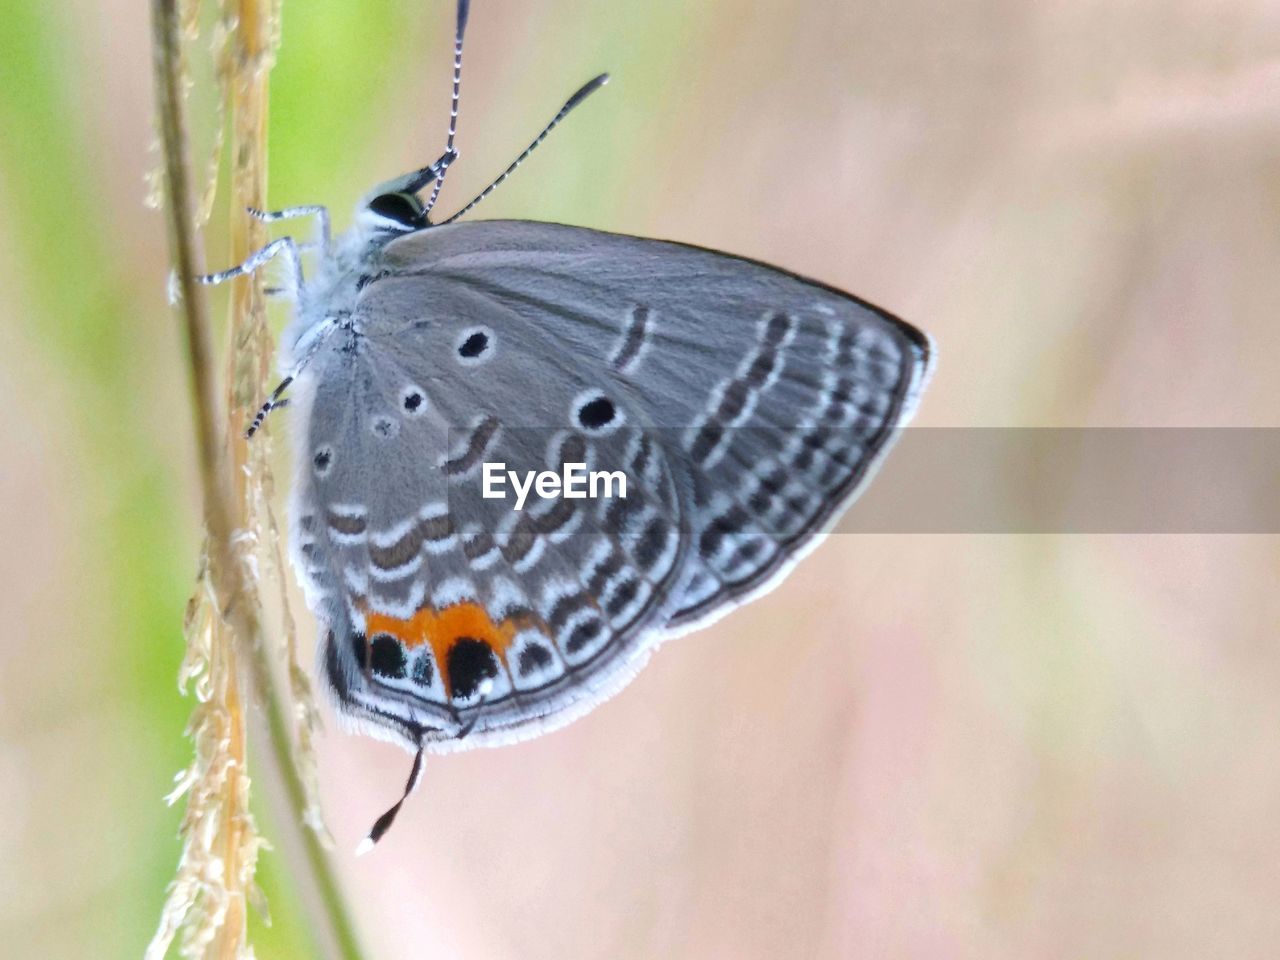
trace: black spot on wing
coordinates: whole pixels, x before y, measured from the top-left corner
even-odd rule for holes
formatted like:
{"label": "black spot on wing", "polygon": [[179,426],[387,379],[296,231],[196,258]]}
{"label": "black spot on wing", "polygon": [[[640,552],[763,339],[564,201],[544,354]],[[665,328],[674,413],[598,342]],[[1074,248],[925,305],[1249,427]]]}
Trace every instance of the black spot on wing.
{"label": "black spot on wing", "polygon": [[484,680],[496,677],[499,669],[497,660],[492,649],[485,642],[469,637],[464,637],[457,640],[449,652],[447,659],[449,675],[453,696],[459,698],[469,698],[475,694]]}
{"label": "black spot on wing", "polygon": [[547,667],[552,661],[552,654],[546,647],[536,643],[529,643],[521,652],[518,659],[517,670],[523,677]]}
{"label": "black spot on wing", "polygon": [[613,421],[616,415],[616,408],[612,400],[607,397],[600,395],[586,401],[578,408],[577,417],[580,424],[583,428],[591,431],[600,430]]}
{"label": "black spot on wing", "polygon": [[434,673],[434,668],[430,657],[424,653],[419,655],[413,669],[412,676],[413,681],[418,685],[424,687],[429,687],[433,681]]}
{"label": "black spot on wing", "polygon": [[592,618],[578,625],[571,631],[565,646],[566,651],[572,654],[598,639],[604,631],[604,625],[600,620]]}
{"label": "black spot on wing", "polygon": [[490,343],[489,335],[482,331],[476,331],[465,337],[458,348],[459,355],[464,358],[471,359],[476,359],[480,357],[489,349]]}
{"label": "black spot on wing", "polygon": [[374,673],[391,679],[401,679],[406,675],[407,659],[404,648],[397,639],[387,634],[380,634],[373,637],[371,646],[370,665]]}

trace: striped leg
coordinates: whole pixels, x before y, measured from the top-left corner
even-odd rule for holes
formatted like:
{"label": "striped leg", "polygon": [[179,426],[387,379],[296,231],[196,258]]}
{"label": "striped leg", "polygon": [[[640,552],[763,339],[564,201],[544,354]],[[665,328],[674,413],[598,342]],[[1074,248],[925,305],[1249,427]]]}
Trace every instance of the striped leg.
{"label": "striped leg", "polygon": [[290,264],[294,296],[301,292],[304,282],[300,257],[297,244],[292,237],[285,237],[273,241],[251,255],[241,264],[220,272],[198,276],[196,281],[208,285],[216,285],[239,276],[249,275],[265,264],[278,253],[284,253]]}
{"label": "striped leg", "polygon": [[327,207],[322,205],[303,205],[272,211],[265,211],[250,207],[246,210],[252,218],[267,223],[313,215],[317,218],[319,240],[300,246],[305,249],[318,245],[321,250],[327,250],[331,241],[330,219]]}

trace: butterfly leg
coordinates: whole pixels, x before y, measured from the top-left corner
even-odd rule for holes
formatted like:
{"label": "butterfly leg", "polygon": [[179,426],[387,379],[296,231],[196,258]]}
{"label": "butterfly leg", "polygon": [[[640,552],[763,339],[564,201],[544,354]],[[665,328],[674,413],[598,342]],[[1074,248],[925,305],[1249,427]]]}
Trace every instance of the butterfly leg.
{"label": "butterfly leg", "polygon": [[[332,331],[337,328],[337,322],[332,318],[327,318],[315,326],[303,341],[309,344],[303,356],[272,392],[268,399],[264,402],[247,428],[244,435],[245,439],[251,439],[260,428],[269,414],[288,405],[289,401],[282,395],[301,372],[310,362],[323,345]],[[366,657],[366,676],[369,664]]]}
{"label": "butterfly leg", "polygon": [[251,207],[246,208],[249,215],[260,222],[271,223],[282,220],[314,215],[317,219],[317,229],[319,240],[300,245],[303,250],[317,246],[322,250],[327,250],[330,244],[331,236],[329,209],[323,205],[303,205],[272,211],[266,211]]}
{"label": "butterfly leg", "polygon": [[197,276],[195,280],[204,285],[216,285],[237,277],[251,274],[279,253],[283,253],[289,262],[294,295],[303,289],[304,280],[297,244],[292,237],[285,237],[273,241],[251,255],[239,265],[216,273]]}
{"label": "butterfly leg", "polygon": [[295,378],[291,375],[284,378],[273,391],[270,396],[259,409],[244,434],[245,439],[251,439],[272,411],[285,407],[289,402],[287,398],[283,398],[282,395]]}

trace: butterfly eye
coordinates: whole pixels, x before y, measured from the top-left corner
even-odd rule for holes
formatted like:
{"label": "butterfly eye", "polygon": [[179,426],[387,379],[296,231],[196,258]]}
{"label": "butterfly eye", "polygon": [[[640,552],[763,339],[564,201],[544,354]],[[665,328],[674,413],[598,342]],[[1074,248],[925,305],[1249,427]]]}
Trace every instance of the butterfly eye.
{"label": "butterfly eye", "polygon": [[403,193],[388,193],[379,195],[368,203],[367,209],[378,217],[391,222],[403,228],[413,230],[427,226],[423,208],[419,200],[411,194]]}

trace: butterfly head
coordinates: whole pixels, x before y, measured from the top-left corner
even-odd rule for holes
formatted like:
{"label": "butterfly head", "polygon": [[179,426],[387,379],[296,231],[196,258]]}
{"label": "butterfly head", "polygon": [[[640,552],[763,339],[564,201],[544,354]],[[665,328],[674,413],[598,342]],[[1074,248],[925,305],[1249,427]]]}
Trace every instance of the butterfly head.
{"label": "butterfly head", "polygon": [[417,194],[430,184],[438,185],[448,167],[457,157],[457,153],[450,149],[434,163],[377,185],[361,202],[356,211],[357,222],[373,232],[393,234],[415,232],[431,225],[428,218],[430,204],[424,204]]}
{"label": "butterfly head", "polygon": [[357,222],[372,231],[382,233],[408,233],[426,228],[429,224],[423,202],[416,194],[405,189],[396,189],[396,181],[381,187],[362,202],[356,213]]}

